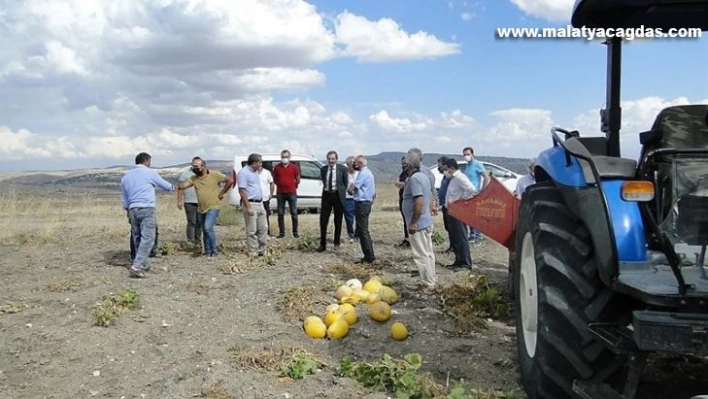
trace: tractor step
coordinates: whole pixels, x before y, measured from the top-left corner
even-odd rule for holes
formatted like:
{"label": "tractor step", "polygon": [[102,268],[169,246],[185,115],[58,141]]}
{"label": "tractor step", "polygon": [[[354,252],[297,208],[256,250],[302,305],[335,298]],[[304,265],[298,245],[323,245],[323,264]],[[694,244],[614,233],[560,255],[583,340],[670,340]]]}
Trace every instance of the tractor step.
{"label": "tractor step", "polygon": [[581,399],[625,399],[623,396],[606,384],[589,382],[590,381],[578,380],[573,381],[573,392]]}
{"label": "tractor step", "polygon": [[634,311],[634,340],[640,349],[646,351],[655,351],[681,353],[708,353],[708,314],[692,313],[677,313],[650,311]]}
{"label": "tractor step", "polygon": [[627,353],[636,351],[637,347],[634,341],[633,332],[626,326],[615,323],[593,323],[588,325],[589,331],[612,351],[618,354]]}

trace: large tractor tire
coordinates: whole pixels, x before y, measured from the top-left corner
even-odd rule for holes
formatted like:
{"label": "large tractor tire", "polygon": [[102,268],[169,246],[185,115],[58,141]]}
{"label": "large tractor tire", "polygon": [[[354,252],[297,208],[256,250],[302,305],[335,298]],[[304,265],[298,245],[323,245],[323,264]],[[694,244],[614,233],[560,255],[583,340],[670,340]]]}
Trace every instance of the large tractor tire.
{"label": "large tractor tire", "polygon": [[516,256],[514,261],[513,282],[515,297],[517,342],[521,381],[529,398],[555,399],[573,397],[572,386],[575,379],[606,382],[620,371],[627,359],[611,352],[601,343],[594,340],[588,329],[588,323],[600,321],[618,321],[623,315],[612,295],[599,278],[594,258],[594,249],[586,226],[570,211],[558,189],[550,182],[543,182],[529,189],[522,199],[516,238]]}

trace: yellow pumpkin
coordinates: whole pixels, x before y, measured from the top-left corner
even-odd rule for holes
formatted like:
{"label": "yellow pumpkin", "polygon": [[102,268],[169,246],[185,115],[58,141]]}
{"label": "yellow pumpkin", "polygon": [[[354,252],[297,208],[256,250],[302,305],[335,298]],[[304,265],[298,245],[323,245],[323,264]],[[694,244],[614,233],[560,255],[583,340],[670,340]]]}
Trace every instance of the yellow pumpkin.
{"label": "yellow pumpkin", "polygon": [[342,298],[346,297],[351,296],[353,292],[352,288],[346,285],[340,285],[337,289],[335,293],[336,298],[341,301]]}
{"label": "yellow pumpkin", "polygon": [[366,303],[370,305],[381,300],[381,298],[378,293],[373,293],[369,295],[366,300]]}
{"label": "yellow pumpkin", "polygon": [[405,340],[408,336],[408,332],[406,327],[403,323],[399,322],[396,322],[391,325],[391,335],[394,340],[400,341]]}
{"label": "yellow pumpkin", "polygon": [[316,339],[320,339],[325,337],[327,332],[327,328],[325,324],[319,317],[315,316],[310,316],[305,320],[304,325],[305,334],[312,338]]}
{"label": "yellow pumpkin", "polygon": [[355,309],[355,308],[352,304],[348,303],[344,303],[340,305],[339,305],[337,309],[340,313],[347,313],[347,312]]}
{"label": "yellow pumpkin", "polygon": [[349,331],[349,325],[342,317],[330,325],[327,329],[327,337],[331,339],[340,339],[347,335]]}
{"label": "yellow pumpkin", "polygon": [[342,317],[350,326],[355,324],[356,323],[358,318],[357,315],[356,309],[352,308],[351,310],[342,313]]}
{"label": "yellow pumpkin", "polygon": [[342,313],[339,312],[335,310],[336,311],[330,311],[326,312],[324,320],[324,323],[328,326],[329,326],[342,317]]}
{"label": "yellow pumpkin", "polygon": [[371,279],[365,283],[363,287],[363,289],[373,294],[378,293],[378,292],[382,286],[383,286],[381,282],[376,280]]}
{"label": "yellow pumpkin", "polygon": [[383,301],[379,301],[370,305],[369,309],[370,317],[374,320],[380,322],[384,322],[390,319],[391,315],[391,309],[389,304]]}
{"label": "yellow pumpkin", "polygon": [[398,295],[394,289],[390,287],[386,286],[382,286],[378,292],[379,297],[380,296],[381,300],[385,302],[390,305],[395,304],[398,300]]}
{"label": "yellow pumpkin", "polygon": [[362,288],[358,288],[360,289],[355,289],[353,295],[359,303],[360,302],[365,302],[370,293]]}

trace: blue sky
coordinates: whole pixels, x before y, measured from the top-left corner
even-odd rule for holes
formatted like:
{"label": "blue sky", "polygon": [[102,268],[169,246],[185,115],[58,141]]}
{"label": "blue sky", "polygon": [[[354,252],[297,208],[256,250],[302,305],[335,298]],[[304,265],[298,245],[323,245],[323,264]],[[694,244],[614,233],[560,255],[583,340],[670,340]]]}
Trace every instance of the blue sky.
{"label": "blue sky", "polygon": [[[129,0],[113,8],[108,0],[26,1],[0,0],[0,32],[0,114],[0,166],[5,170],[68,169],[131,163],[137,151],[150,151],[157,166],[185,162],[195,155],[213,159],[231,159],[234,154],[277,152],[284,148],[321,157],[332,148],[343,156],[420,147],[425,151],[459,153],[464,146],[473,145],[479,155],[533,157],[550,143],[548,129],[554,125],[579,129],[585,135],[599,135],[598,109],[605,105],[605,48],[598,40],[496,39],[494,33],[500,27],[564,27],[569,23],[572,0],[512,0],[480,1],[404,0],[278,1],[242,0],[238,2],[166,0],[163,7],[147,0]],[[708,58],[705,39],[663,40],[634,41],[624,47],[623,86],[624,115],[623,146],[628,157],[637,154],[637,132],[649,127],[658,111],[669,105],[708,100]]]}

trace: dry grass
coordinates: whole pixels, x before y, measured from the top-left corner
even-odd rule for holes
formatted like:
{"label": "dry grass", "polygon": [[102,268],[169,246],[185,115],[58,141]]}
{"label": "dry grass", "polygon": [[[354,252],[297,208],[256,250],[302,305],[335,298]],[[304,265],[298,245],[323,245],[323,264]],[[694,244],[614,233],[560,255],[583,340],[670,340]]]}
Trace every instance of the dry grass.
{"label": "dry grass", "polygon": [[304,356],[308,358],[317,359],[317,357],[303,348],[302,347],[285,345],[279,348],[265,347],[241,347],[235,346],[229,349],[232,354],[232,358],[234,367],[239,370],[247,370],[261,372],[270,372],[279,371],[293,359]]}
{"label": "dry grass", "polygon": [[4,305],[0,306],[0,315],[8,314],[12,314],[19,313],[26,310],[31,308],[32,306],[28,304],[20,303],[11,303]]}
{"label": "dry grass", "polygon": [[228,393],[223,386],[223,381],[218,381],[218,382],[202,389],[199,394],[194,397],[210,399],[236,399],[237,397]]}
{"label": "dry grass", "polygon": [[455,321],[455,327],[458,332],[463,333],[478,331],[486,327],[486,319],[491,318],[504,321],[509,319],[511,312],[508,300],[502,296],[503,290],[499,285],[490,283],[485,275],[475,276],[471,274],[465,281],[456,282],[436,288],[436,294],[441,305],[442,310]]}
{"label": "dry grass", "polygon": [[307,285],[305,286],[297,286],[289,288],[283,295],[278,302],[277,309],[282,315],[285,321],[291,322],[302,321],[310,315],[318,313],[316,309],[321,305],[328,305],[331,301],[332,296],[330,287],[326,286]]}
{"label": "dry grass", "polygon": [[[85,238],[99,236],[105,240],[128,240],[130,229],[126,214],[121,205],[119,192],[115,196],[88,194],[56,194],[44,196],[19,194],[13,191],[0,194],[0,241],[10,244],[37,245],[52,243],[73,243]],[[183,230],[185,221],[183,211],[178,210],[175,205],[175,198],[170,195],[158,195],[157,217],[161,234]]]}
{"label": "dry grass", "polygon": [[334,264],[330,264],[323,266],[323,271],[327,273],[332,273],[345,280],[355,278],[364,281],[368,280],[372,276],[381,274],[381,266],[376,264],[367,264],[345,263],[338,263]]}
{"label": "dry grass", "polygon": [[214,283],[194,282],[190,282],[185,285],[185,291],[195,293],[200,295],[204,295],[209,293],[215,290],[222,290],[234,288],[234,285],[231,283],[219,283],[221,284]]}
{"label": "dry grass", "polygon": [[74,280],[68,279],[66,280],[59,281],[52,283],[50,283],[45,286],[45,290],[48,292],[74,292],[82,288],[86,284],[83,282],[78,282]]}

